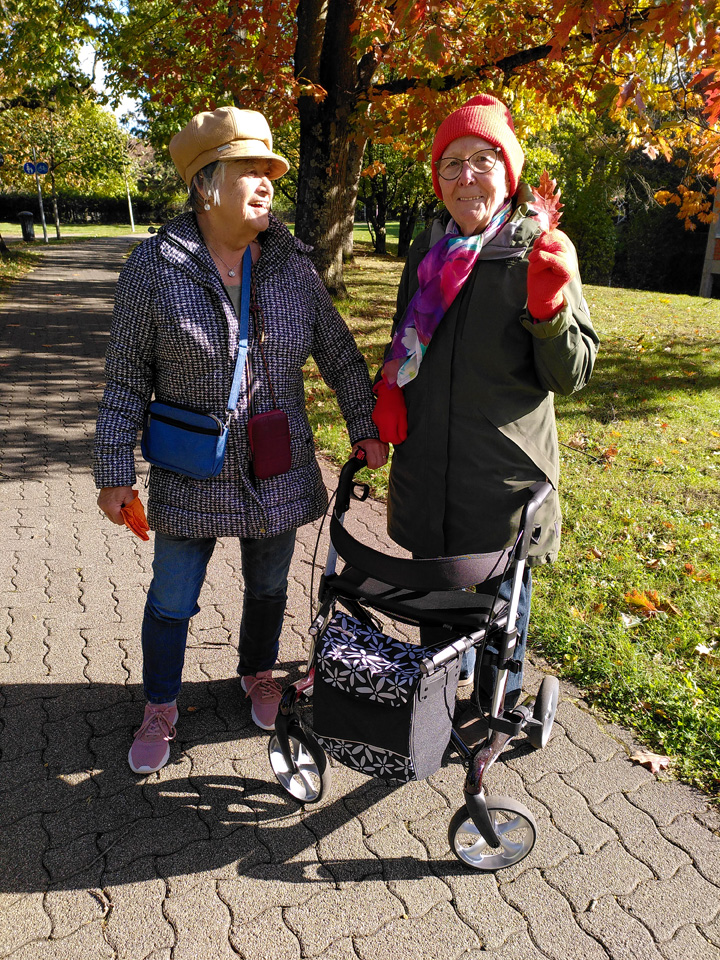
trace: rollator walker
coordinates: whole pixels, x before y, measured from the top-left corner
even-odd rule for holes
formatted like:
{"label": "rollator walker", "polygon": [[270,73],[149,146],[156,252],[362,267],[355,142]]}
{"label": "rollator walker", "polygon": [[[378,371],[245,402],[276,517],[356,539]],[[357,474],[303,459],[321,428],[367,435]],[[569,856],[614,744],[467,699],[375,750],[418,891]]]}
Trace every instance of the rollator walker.
{"label": "rollator walker", "polygon": [[[348,532],[343,524],[352,500],[366,500],[370,487],[353,479],[366,460],[362,449],[343,466],[330,519],[328,556],[319,588],[319,609],[310,627],[311,647],[306,676],[284,689],[269,749],[270,764],[280,785],[304,805],[319,802],[330,786],[331,770],[328,755],[337,762],[384,780],[404,782],[429,777],[439,769],[449,746],[460,755],[465,766],[464,804],[450,820],[448,835],[451,850],[467,867],[491,872],[517,863],[532,851],[538,830],[530,809],[510,797],[485,795],[484,776],[509,744],[522,733],[538,749],[545,747],[553,726],[559,691],[558,678],[545,675],[536,698],[506,710],[505,697],[508,675],[522,666],[514,658],[519,597],[537,510],[553,489],[547,481],[531,486],[513,546],[497,552],[427,560],[391,557],[362,543]],[[487,734],[476,746],[468,747],[453,725],[456,691],[462,656],[471,647],[477,648],[475,686],[484,671],[496,676],[486,716]],[[415,627],[441,627],[445,639],[431,645],[413,644],[385,632],[378,615]],[[511,582],[509,600],[502,599],[498,592],[503,582]],[[345,563],[337,573],[339,558]]]}

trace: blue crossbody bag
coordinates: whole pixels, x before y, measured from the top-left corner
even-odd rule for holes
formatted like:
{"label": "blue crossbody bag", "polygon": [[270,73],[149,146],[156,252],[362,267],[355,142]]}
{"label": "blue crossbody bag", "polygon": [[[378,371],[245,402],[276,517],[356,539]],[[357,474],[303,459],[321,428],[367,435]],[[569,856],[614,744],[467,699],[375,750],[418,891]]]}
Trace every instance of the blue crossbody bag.
{"label": "blue crossbody bag", "polygon": [[199,480],[210,479],[222,471],[230,419],[237,405],[248,343],[251,272],[251,255],[249,245],[243,257],[243,271],[241,295],[238,355],[224,422],[218,417],[176,403],[153,400],[147,408],[141,440],[141,451],[144,459],[155,466]]}

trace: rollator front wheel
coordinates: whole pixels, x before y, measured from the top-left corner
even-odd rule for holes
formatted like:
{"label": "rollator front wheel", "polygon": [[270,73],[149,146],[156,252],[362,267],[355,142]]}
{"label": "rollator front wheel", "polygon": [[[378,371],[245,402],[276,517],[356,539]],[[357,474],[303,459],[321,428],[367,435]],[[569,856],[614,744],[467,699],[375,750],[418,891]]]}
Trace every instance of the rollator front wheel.
{"label": "rollator front wheel", "polygon": [[460,861],[476,870],[494,871],[514,865],[526,857],[532,850],[536,842],[537,828],[533,815],[527,807],[510,797],[487,797],[486,804],[491,823],[500,841],[500,847],[491,847],[483,837],[464,806],[455,814],[450,823],[448,833],[450,848]]}
{"label": "rollator front wheel", "polygon": [[268,749],[270,763],[277,780],[286,792],[302,803],[318,803],[325,792],[330,787],[331,770],[324,752],[317,742],[297,725],[293,725],[288,732],[288,739],[292,763],[288,766],[276,734],[270,737]]}
{"label": "rollator front wheel", "polygon": [[549,739],[553,726],[559,695],[559,680],[553,676],[545,676],[540,686],[533,710],[533,719],[538,722],[541,726],[528,727],[525,732],[533,747],[540,749],[545,747]]}

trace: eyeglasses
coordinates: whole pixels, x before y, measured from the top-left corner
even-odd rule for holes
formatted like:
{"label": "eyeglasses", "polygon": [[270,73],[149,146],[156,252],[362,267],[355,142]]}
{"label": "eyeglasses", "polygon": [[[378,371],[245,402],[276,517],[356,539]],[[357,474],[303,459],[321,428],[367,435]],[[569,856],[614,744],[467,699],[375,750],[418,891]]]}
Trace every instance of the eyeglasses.
{"label": "eyeglasses", "polygon": [[456,180],[460,175],[466,161],[471,169],[475,174],[487,174],[494,168],[501,152],[501,148],[497,148],[481,150],[466,158],[447,157],[440,160],[436,163],[437,175],[445,180],[450,181]]}

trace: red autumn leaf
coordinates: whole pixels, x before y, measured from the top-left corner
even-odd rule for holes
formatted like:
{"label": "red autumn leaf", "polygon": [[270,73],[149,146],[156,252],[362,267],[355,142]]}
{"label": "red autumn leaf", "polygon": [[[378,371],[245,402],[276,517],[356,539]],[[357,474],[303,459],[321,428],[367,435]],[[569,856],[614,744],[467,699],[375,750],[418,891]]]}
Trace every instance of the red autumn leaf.
{"label": "red autumn leaf", "polygon": [[561,192],[557,186],[557,181],[551,178],[545,169],[540,177],[538,187],[532,187],[533,199],[532,208],[537,212],[538,219],[545,232],[550,232],[556,228],[562,215],[560,210],[563,205],[560,201]]}

